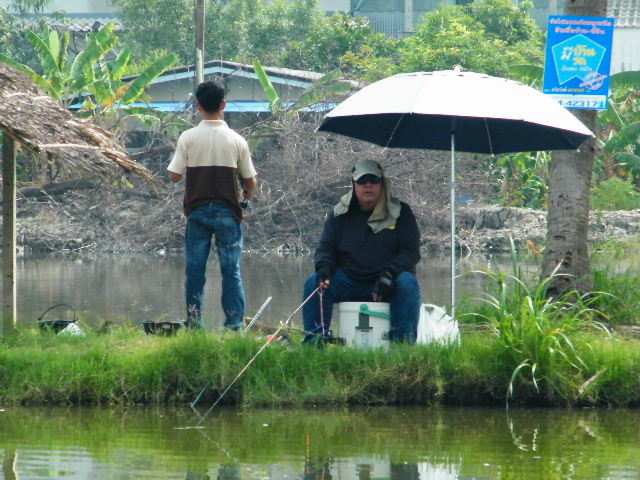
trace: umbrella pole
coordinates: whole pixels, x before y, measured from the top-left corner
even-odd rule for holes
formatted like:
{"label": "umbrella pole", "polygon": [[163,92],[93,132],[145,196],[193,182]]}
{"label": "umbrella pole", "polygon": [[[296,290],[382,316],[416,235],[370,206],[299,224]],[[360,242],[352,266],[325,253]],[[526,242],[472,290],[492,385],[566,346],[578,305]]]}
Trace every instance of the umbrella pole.
{"label": "umbrella pole", "polygon": [[453,131],[451,135],[451,154],[450,193],[451,217],[451,269],[451,296],[450,300],[451,304],[451,317],[455,320],[455,315],[456,265],[456,259],[455,236],[456,232],[455,223],[456,209],[455,204],[456,200],[455,196],[456,192],[455,171],[455,131]]}

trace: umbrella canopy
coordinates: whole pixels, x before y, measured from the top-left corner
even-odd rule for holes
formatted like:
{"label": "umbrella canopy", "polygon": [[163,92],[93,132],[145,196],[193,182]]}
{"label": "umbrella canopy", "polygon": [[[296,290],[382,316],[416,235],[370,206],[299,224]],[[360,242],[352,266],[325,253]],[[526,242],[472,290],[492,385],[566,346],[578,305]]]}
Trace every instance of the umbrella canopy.
{"label": "umbrella canopy", "polygon": [[545,150],[575,149],[593,133],[567,110],[555,101],[539,91],[518,82],[478,73],[448,70],[442,71],[399,74],[371,84],[348,98],[326,115],[317,130],[336,133],[370,142],[385,147],[451,150],[451,312],[455,319],[455,289],[456,267],[455,242],[455,151],[492,154]]}
{"label": "umbrella canopy", "polygon": [[443,71],[400,74],[375,82],[354,94],[327,114],[318,130],[337,133],[386,147],[417,148],[447,150],[451,149],[451,135],[455,133],[455,151],[494,154],[525,151],[575,149],[593,133],[566,109],[539,91],[515,81],[472,72]]}

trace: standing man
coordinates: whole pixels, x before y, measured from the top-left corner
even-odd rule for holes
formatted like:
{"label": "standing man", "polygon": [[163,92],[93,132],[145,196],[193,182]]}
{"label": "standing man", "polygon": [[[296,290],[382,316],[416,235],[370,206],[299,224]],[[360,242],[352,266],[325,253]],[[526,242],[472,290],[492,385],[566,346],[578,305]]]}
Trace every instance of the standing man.
{"label": "standing man", "polygon": [[179,138],[174,156],[168,167],[172,182],[179,182],[186,174],[186,185],[183,206],[187,220],[185,238],[186,272],[185,291],[187,315],[185,323],[186,328],[203,328],[201,311],[206,274],[206,266],[213,235],[218,253],[222,279],[222,290],[221,303],[225,318],[224,327],[237,331],[243,324],[245,305],[244,292],[240,269],[240,257],[242,249],[242,213],[238,183],[240,178],[244,199],[251,200],[257,185],[256,174],[246,140],[229,128],[222,118],[225,105],[223,85],[208,80],[198,86],[195,93],[197,108],[203,119],[197,126],[182,133]]}
{"label": "standing man", "polygon": [[409,206],[391,195],[389,182],[379,164],[372,160],[361,160],[356,163],[352,172],[352,189],[343,196],[327,217],[319,244],[315,253],[315,271],[305,283],[303,298],[307,298],[318,286],[323,290],[323,296],[316,295],[303,306],[304,329],[307,333],[306,341],[312,340],[320,332],[330,327],[333,303],[349,301],[382,301],[390,303],[391,335],[393,341],[412,343],[416,341],[420,307],[420,292],[416,277],[416,265],[420,258],[420,236],[417,222]]}

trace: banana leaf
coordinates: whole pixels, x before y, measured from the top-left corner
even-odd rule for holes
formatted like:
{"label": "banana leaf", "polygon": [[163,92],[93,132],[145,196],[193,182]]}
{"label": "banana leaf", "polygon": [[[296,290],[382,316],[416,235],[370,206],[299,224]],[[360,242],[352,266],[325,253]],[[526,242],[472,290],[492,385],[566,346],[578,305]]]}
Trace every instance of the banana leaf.
{"label": "banana leaf", "polygon": [[146,87],[156,78],[177,61],[177,56],[172,54],[160,58],[155,61],[148,67],[129,84],[127,89],[120,100],[120,103],[125,104],[132,103],[138,99],[143,93]]}
{"label": "banana leaf", "polygon": [[93,65],[117,44],[118,40],[113,32],[114,28],[113,24],[108,24],[95,34],[89,34],[87,47],[76,56],[72,66],[70,75],[72,83],[71,88],[74,90],[82,90],[83,84],[95,81],[93,69]]}
{"label": "banana leaf", "polygon": [[625,72],[621,72],[611,75],[610,79],[612,88],[627,88],[640,89],[640,71],[629,71]]}
{"label": "banana leaf", "polygon": [[108,63],[108,67],[110,72],[110,77],[115,80],[120,81],[125,72],[128,65],[131,59],[131,50],[128,48],[126,48],[120,52],[116,59]]}
{"label": "banana leaf", "polygon": [[640,171],[640,156],[631,153],[625,152],[620,152],[615,155],[615,159],[618,164],[625,166],[625,169],[632,172],[636,176]]}
{"label": "banana leaf", "polygon": [[273,86],[269,78],[259,61],[255,61],[253,65],[255,73],[269,102],[272,113],[276,113],[274,112],[282,108],[281,101],[277,92]]}
{"label": "banana leaf", "polygon": [[640,136],[640,122],[635,122],[623,128],[609,139],[604,145],[603,150],[608,153],[619,151],[630,145],[635,145],[638,143]]}

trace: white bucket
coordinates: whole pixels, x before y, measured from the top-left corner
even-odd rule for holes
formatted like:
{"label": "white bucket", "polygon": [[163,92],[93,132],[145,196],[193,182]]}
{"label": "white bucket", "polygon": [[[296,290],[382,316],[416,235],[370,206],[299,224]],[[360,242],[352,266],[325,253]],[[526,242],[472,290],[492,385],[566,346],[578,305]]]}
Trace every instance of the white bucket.
{"label": "white bucket", "polygon": [[[389,316],[389,304],[382,302],[342,302],[338,304],[339,313],[338,330],[339,337],[344,338],[346,345],[362,348],[388,348],[390,341],[389,337],[390,327],[390,319],[377,316],[374,313],[379,313],[383,315]],[[360,318],[361,306],[364,305],[371,314],[364,314],[361,322]]]}

